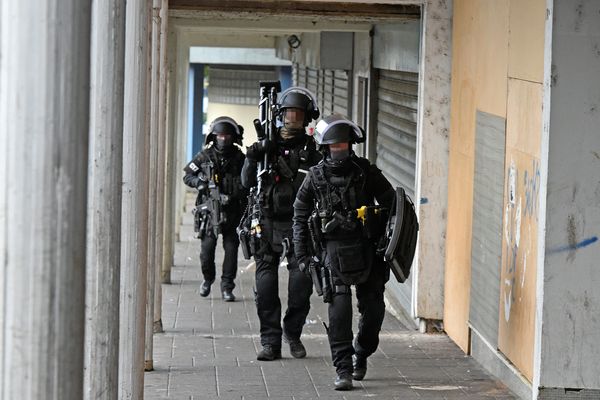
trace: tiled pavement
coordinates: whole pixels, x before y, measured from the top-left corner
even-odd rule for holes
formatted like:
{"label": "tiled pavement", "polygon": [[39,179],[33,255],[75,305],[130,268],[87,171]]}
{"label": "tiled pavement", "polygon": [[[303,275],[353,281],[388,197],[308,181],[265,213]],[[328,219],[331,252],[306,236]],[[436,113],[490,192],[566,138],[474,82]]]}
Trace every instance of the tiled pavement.
{"label": "tiled pavement", "polygon": [[[422,334],[406,328],[391,315],[386,313],[379,349],[369,360],[367,377],[362,382],[355,382],[355,390],[348,392],[335,392],[332,386],[334,374],[324,328],[321,321],[326,320],[327,310],[321,299],[314,294],[311,300],[312,306],[302,338],[309,355],[304,359],[295,359],[290,356],[288,347],[284,344],[282,361],[262,362],[255,360],[260,343],[258,333],[259,328],[253,296],[254,265],[240,257],[235,302],[227,303],[221,301],[218,278],[210,297],[202,298],[198,293],[201,277],[198,261],[199,240],[193,238],[189,217],[185,217],[180,236],[183,240],[176,244],[175,266],[172,271],[172,284],[163,286],[163,319],[165,333],[154,335],[154,371],[145,374],[145,399],[298,399],[356,399],[360,398],[407,399],[516,399],[506,387],[486,373],[472,358],[465,356],[447,336],[439,334]],[[281,266],[280,293],[284,295],[287,279],[287,270]],[[222,258],[222,249],[217,252],[218,269]]]}

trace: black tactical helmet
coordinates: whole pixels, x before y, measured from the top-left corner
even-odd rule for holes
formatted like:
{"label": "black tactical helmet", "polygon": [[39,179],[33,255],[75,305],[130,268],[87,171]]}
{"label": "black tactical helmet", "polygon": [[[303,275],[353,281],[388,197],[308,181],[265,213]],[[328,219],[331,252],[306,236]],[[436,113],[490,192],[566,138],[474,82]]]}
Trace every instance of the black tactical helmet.
{"label": "black tactical helmet", "polygon": [[338,114],[333,114],[321,120],[316,126],[314,137],[317,144],[321,146],[336,143],[361,143],[365,141],[364,131],[358,125]]}
{"label": "black tactical helmet", "polygon": [[209,144],[211,141],[215,140],[215,132],[220,132],[227,133],[235,137],[234,138],[233,142],[242,145],[243,134],[244,130],[242,126],[237,124],[235,120],[229,117],[221,116],[212,121],[209,128],[209,132],[206,136],[205,141],[205,145]]}
{"label": "black tactical helmet", "polygon": [[283,111],[288,108],[297,108],[305,111],[305,115],[304,126],[307,126],[310,121],[315,120],[321,115],[316,101],[316,97],[307,89],[300,87],[290,87],[281,93],[278,99],[277,110],[277,119],[280,126],[283,126],[282,117],[283,119]]}

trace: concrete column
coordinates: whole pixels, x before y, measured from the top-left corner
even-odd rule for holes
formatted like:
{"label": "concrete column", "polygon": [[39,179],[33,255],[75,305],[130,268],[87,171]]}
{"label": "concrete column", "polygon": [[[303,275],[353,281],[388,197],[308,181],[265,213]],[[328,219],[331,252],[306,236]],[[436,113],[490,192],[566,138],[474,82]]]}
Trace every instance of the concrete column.
{"label": "concrete column", "polygon": [[159,79],[160,25],[160,14],[161,0],[153,0],[151,16],[149,21],[151,30],[150,45],[151,52],[150,57],[150,97],[150,146],[149,191],[148,201],[149,205],[148,224],[149,229],[148,244],[148,268],[145,333],[145,371],[153,371],[153,334],[156,281],[156,227],[157,194],[158,144],[158,94]]}
{"label": "concrete column", "polygon": [[93,1],[91,32],[90,124],[89,129],[90,135],[88,177],[88,204],[86,304],[86,333],[85,346],[84,399],[118,399],[119,317],[119,299],[121,232],[113,228],[121,226],[121,191],[122,169],[124,61],[125,41],[125,2],[121,0]]}
{"label": "concrete column", "polygon": [[416,191],[414,200],[419,218],[419,240],[413,274],[413,316],[429,320],[439,320],[443,318],[444,290],[444,276],[448,194],[448,134],[450,127],[451,65],[452,0],[428,0],[423,8],[423,29],[422,33],[419,90],[418,119],[419,135],[416,165],[417,171]]}
{"label": "concrete column", "polygon": [[3,296],[1,314],[2,350],[0,354],[2,369],[0,397],[4,399],[82,399],[83,393],[84,312],[88,138],[89,108],[89,79],[91,2],[82,0],[50,0],[44,1],[23,0],[0,2],[0,160],[1,167],[0,224],[0,292]]}
{"label": "concrete column", "polygon": [[174,160],[176,155],[177,117],[177,75],[176,71],[177,65],[177,46],[178,40],[176,28],[168,29],[167,59],[168,77],[168,86],[167,94],[168,98],[167,113],[166,149],[165,188],[165,211],[164,226],[162,279],[163,283],[171,284],[171,268],[173,263],[175,232],[175,203],[176,177],[173,171],[176,166]]}
{"label": "concrete column", "polygon": [[159,333],[163,332],[162,319],[162,271],[164,247],[164,222],[165,190],[166,144],[166,114],[167,100],[166,96],[167,64],[167,57],[166,53],[167,41],[168,0],[162,0],[160,15],[159,72],[158,99],[158,147],[157,170],[157,182],[156,189],[157,193],[156,212],[156,225],[155,244],[156,248],[155,259],[156,272],[155,283],[154,312],[154,333]]}
{"label": "concrete column", "polygon": [[146,121],[148,116],[147,102],[148,48],[148,15],[151,3],[147,0],[129,0],[126,4],[125,71],[123,142],[123,173],[121,255],[121,290],[119,358],[119,399],[139,399],[143,398],[144,338],[147,272],[148,228],[148,191],[149,147]]}
{"label": "concrete column", "polygon": [[189,55],[189,36],[182,32],[178,41],[177,54],[178,114],[176,131],[179,136],[176,137],[176,154],[174,160],[174,168],[172,169],[175,195],[175,236],[179,238],[185,203],[185,199],[187,188],[182,182],[183,168],[189,160],[187,152],[187,141],[185,135],[188,131],[189,119],[190,84],[189,83],[190,70]]}

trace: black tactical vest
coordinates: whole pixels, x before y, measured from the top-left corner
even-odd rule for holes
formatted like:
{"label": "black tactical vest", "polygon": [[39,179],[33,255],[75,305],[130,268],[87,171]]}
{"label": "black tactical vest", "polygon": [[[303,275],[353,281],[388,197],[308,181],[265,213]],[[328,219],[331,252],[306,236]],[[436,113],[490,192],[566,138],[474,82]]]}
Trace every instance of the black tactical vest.
{"label": "black tactical vest", "polygon": [[[374,204],[373,199],[366,191],[366,175],[369,165],[367,160],[353,157],[351,167],[346,175],[338,177],[327,173],[325,165],[323,161],[310,169],[310,179],[317,198],[317,210],[320,220],[320,226],[322,230],[330,223],[336,223],[335,216],[342,217],[347,217],[350,212],[364,205],[369,206]],[[324,246],[326,250],[325,264],[332,272],[334,276],[338,278],[346,285],[358,284],[366,281],[372,268],[375,251],[374,243],[364,237],[361,222],[354,218],[346,218],[346,221],[339,224],[330,232],[323,232]]]}

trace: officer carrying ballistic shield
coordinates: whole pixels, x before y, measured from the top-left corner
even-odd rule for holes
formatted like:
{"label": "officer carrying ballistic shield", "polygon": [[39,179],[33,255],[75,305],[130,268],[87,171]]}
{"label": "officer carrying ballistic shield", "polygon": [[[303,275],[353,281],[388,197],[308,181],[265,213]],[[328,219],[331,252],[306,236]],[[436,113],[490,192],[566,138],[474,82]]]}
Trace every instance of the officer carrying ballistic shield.
{"label": "officer carrying ballistic shield", "polygon": [[[362,380],[366,374],[368,357],[376,351],[379,341],[379,335],[385,312],[384,297],[384,286],[390,275],[390,268],[376,250],[384,235],[388,211],[393,204],[395,193],[391,185],[378,168],[366,159],[356,156],[352,150],[352,144],[364,142],[364,133],[356,124],[338,115],[332,115],[320,121],[317,125],[314,137],[325,158],[319,164],[311,168],[298,192],[294,205],[293,238],[295,253],[300,269],[314,277],[315,259],[321,263],[320,274],[324,301],[328,303],[329,326],[327,331],[333,360],[337,375],[334,386],[336,390],[349,390],[353,388],[352,380]],[[352,286],[355,287],[360,316],[358,333],[353,343],[352,322]]]}

